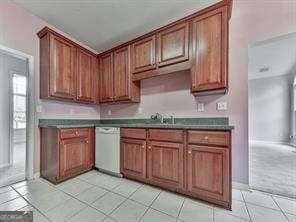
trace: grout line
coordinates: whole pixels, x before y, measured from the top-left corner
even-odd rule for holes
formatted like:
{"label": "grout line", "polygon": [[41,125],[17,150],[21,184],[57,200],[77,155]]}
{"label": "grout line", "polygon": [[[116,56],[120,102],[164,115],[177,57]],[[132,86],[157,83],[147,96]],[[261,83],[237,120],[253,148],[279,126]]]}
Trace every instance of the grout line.
{"label": "grout line", "polygon": [[240,190],[243,200],[243,202],[246,208],[249,219],[250,222],[252,222],[252,218],[250,212],[248,208],[247,203],[244,196],[242,191]]}
{"label": "grout line", "polygon": [[283,211],[283,210],[278,203],[274,197],[272,195],[272,198],[275,203],[279,208],[282,213],[287,220],[288,221],[290,221],[287,215],[285,214],[287,213]]}
{"label": "grout line", "polygon": [[184,207],[185,201],[185,197],[183,201],[182,200],[181,208],[180,208],[177,216],[177,220],[178,220],[182,209]]}

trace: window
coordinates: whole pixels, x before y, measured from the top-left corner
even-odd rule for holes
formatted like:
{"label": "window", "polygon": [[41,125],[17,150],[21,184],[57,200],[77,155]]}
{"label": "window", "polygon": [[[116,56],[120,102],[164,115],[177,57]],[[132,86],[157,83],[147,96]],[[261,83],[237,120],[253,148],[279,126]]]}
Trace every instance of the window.
{"label": "window", "polygon": [[26,76],[25,76],[14,74],[13,77],[13,125],[14,129],[21,129],[26,128],[26,88],[27,90],[26,83]]}

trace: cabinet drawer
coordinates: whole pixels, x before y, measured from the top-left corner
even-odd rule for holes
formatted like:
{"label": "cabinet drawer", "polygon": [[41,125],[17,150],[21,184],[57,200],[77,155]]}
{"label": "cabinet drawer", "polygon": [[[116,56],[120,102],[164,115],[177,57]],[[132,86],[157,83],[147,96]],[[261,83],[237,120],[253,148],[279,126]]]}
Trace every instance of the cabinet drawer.
{"label": "cabinet drawer", "polygon": [[229,146],[230,140],[230,136],[229,132],[213,131],[190,131],[192,130],[188,131],[188,143],[191,144],[211,145],[225,146]]}
{"label": "cabinet drawer", "polygon": [[129,138],[142,139],[146,139],[146,129],[130,128],[121,128],[121,137]]}
{"label": "cabinet drawer", "polygon": [[89,128],[73,128],[69,129],[63,129],[60,131],[60,135],[61,139],[69,138],[80,137],[88,137],[89,135]]}
{"label": "cabinet drawer", "polygon": [[183,143],[183,131],[181,130],[177,130],[159,129],[150,129],[149,132],[149,139],[151,140],[164,141],[175,142],[179,142]]}

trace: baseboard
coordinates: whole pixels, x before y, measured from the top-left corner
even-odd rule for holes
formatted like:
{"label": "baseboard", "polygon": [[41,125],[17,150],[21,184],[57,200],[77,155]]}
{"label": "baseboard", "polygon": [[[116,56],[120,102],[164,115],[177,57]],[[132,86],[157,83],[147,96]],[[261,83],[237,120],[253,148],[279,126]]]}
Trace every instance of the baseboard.
{"label": "baseboard", "polygon": [[232,188],[236,189],[245,190],[249,190],[250,188],[249,184],[242,183],[236,182],[232,182]]}
{"label": "baseboard", "polygon": [[270,144],[283,145],[287,145],[291,146],[293,145],[289,142],[279,142],[269,141],[255,140],[249,140],[250,145],[251,144],[253,143],[262,144]]}

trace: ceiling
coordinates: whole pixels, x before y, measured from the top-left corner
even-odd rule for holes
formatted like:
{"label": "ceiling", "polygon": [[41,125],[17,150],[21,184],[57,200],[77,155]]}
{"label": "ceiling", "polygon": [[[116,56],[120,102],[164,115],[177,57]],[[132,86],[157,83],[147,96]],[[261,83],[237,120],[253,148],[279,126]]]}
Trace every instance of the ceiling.
{"label": "ceiling", "polygon": [[296,75],[296,33],[292,33],[263,41],[262,41],[251,44],[249,48],[249,73],[248,75],[249,79],[258,79],[262,78],[279,76],[292,74]]}
{"label": "ceiling", "polygon": [[199,10],[203,8],[219,1],[220,0],[10,0],[21,6],[50,24],[67,33],[79,41],[99,52],[109,49],[115,46],[139,36]]}

